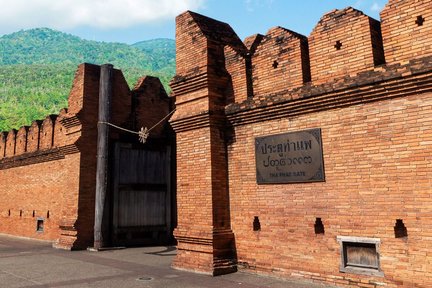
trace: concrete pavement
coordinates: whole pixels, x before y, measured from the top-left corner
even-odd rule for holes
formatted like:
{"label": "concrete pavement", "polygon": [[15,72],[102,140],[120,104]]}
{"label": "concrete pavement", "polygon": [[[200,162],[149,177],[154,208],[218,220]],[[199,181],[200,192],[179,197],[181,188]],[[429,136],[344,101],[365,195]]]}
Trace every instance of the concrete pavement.
{"label": "concrete pavement", "polygon": [[91,287],[95,288],[99,287],[156,288],[169,287],[188,288],[209,287],[220,288],[231,287],[254,288],[262,287],[289,288],[325,288],[334,287],[310,282],[298,281],[287,281],[276,278],[267,277],[241,272],[215,277],[171,269],[170,264],[176,252],[174,246],[132,248],[117,250],[109,250],[97,252],[85,251],[70,251],[58,250],[51,247],[51,243],[13,237],[0,234],[0,288],[16,288],[68,287],[73,288]]}

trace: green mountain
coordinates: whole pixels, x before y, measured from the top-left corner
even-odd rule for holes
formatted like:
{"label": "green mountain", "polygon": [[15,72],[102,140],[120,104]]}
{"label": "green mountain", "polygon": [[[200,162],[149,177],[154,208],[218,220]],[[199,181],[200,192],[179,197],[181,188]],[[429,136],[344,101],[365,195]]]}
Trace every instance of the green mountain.
{"label": "green mountain", "polygon": [[67,97],[70,90],[77,65],[84,62],[97,64],[112,63],[114,67],[122,70],[130,86],[134,85],[139,77],[146,75],[158,76],[168,90],[169,81],[175,73],[175,42],[171,39],[158,39],[140,42],[132,45],[117,43],[109,43],[85,40],[75,36],[46,28],[40,28],[22,31],[0,37],[0,131],[5,131],[25,125],[29,125],[32,120],[41,119],[49,114],[58,113],[60,109],[67,106]]}
{"label": "green mountain", "polygon": [[[171,39],[152,39],[154,40],[149,40],[136,43],[131,46],[140,50],[149,55],[151,63],[153,63],[155,69],[166,67],[175,67],[175,41]],[[169,55],[171,57],[166,57]]]}

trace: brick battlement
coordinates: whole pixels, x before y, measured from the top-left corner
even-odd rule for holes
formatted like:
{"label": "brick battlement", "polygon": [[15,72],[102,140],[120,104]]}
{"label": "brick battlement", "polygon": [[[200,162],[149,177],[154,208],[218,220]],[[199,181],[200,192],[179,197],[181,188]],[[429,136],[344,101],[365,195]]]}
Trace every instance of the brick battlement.
{"label": "brick battlement", "polygon": [[[432,38],[428,36],[432,33],[430,21],[432,14],[427,0],[405,1],[390,1],[381,13],[381,22],[369,17],[362,12],[351,7],[340,10],[332,10],[324,15],[308,37],[299,34],[282,27],[271,28],[266,35],[254,35],[245,39],[243,44],[228,24],[188,11],[177,18],[176,46],[177,50],[177,71],[172,83],[174,96],[180,96],[190,91],[184,87],[195,87],[194,90],[198,90],[206,85],[205,81],[186,80],[202,73],[208,69],[217,69],[222,77],[229,76],[226,99],[228,104],[233,102],[240,103],[250,98],[282,92],[306,85],[315,86],[344,79],[348,77],[352,78],[359,74],[378,69],[383,65],[404,64],[409,60],[417,59],[432,55]],[[190,47],[202,47],[198,49],[190,49]]]}
{"label": "brick battlement", "polygon": [[[177,17],[177,74],[171,82],[177,110],[170,121],[176,133],[177,145],[177,190],[178,224],[174,234],[178,241],[178,251],[173,267],[215,275],[235,271],[237,267],[258,273],[330,283],[342,287],[432,287],[431,250],[430,239],[432,207],[431,195],[432,155],[432,12],[430,0],[390,0],[382,12],[380,22],[351,7],[331,11],[324,15],[308,37],[281,27],[272,28],[264,35],[254,35],[245,39],[242,46],[228,24],[187,12]],[[314,142],[315,152],[297,149],[304,138]],[[202,27],[214,27],[228,32],[219,31]]]}
{"label": "brick battlement", "polygon": [[3,162],[2,159],[7,158],[20,157],[21,160],[27,156],[31,157],[39,152],[66,145],[65,140],[66,135],[65,130],[60,121],[62,120],[67,113],[67,109],[63,109],[59,115],[50,115],[45,118],[45,120],[36,120],[32,122],[31,126],[23,126],[18,131],[14,129],[8,132],[2,132],[0,135],[0,170]]}
{"label": "brick battlement", "polygon": [[415,59],[404,65],[397,64],[382,66],[373,70],[359,73],[354,76],[349,76],[319,85],[305,85],[301,87],[252,98],[241,103],[234,103],[226,106],[226,114],[233,125],[243,125],[248,123],[261,121],[263,117],[267,120],[300,115],[306,113],[310,113],[325,109],[334,109],[350,105],[401,97],[421,91],[425,92],[432,91],[432,86],[429,80],[432,75],[432,55],[421,58]]}
{"label": "brick battlement", "polygon": [[[32,158],[31,164],[40,159],[36,155],[45,155],[55,148],[64,147],[70,148],[61,150],[78,153],[81,146],[80,137],[85,135],[84,129],[96,130],[97,126],[97,114],[87,112],[96,109],[98,88],[99,66],[88,64],[82,64],[78,68],[68,100],[70,109],[62,109],[58,115],[49,115],[43,120],[34,120],[30,126],[24,126],[18,129],[0,133],[0,169],[12,166],[2,164],[14,162],[14,167],[28,162],[22,159]],[[130,90],[120,70],[114,70],[115,78],[114,88],[118,93],[122,93],[124,97],[115,97],[113,105],[114,123],[131,128],[146,126],[150,127],[158,121],[156,115],[165,115],[169,113],[169,99],[159,79],[149,76],[140,79],[132,90]],[[152,133],[152,137],[161,137],[165,125],[159,125]],[[143,113],[139,112],[155,102],[163,104]],[[134,119],[131,123],[132,95],[135,103]],[[45,157],[40,160],[55,159],[57,157]],[[118,137],[118,131],[113,131],[113,137]]]}
{"label": "brick battlement", "polygon": [[[34,120],[30,126],[25,126],[18,129],[0,133],[0,190],[4,191],[0,205],[0,232],[27,237],[52,240],[56,247],[67,249],[81,249],[93,245],[93,235],[95,200],[96,164],[96,155],[99,95],[100,66],[84,63],[77,69],[68,101],[68,109],[62,109],[58,115],[49,115],[43,120]],[[110,122],[118,126],[137,131],[142,127],[151,127],[169,113],[171,103],[159,79],[147,76],[140,79],[135,87],[131,90],[120,70],[114,69],[112,86],[113,92],[111,118]],[[110,129],[109,141],[130,141],[138,143],[138,137],[115,129]],[[156,141],[167,136],[167,120],[151,132],[149,141]],[[37,221],[43,221],[43,231],[37,230]]]}

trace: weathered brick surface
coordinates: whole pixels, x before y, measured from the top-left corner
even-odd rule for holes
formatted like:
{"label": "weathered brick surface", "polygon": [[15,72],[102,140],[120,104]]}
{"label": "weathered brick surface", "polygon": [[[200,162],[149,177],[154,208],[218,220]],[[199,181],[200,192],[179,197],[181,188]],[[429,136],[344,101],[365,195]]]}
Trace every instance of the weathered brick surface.
{"label": "weathered brick surface", "polygon": [[41,150],[45,149],[49,149],[53,147],[54,131],[54,127],[57,115],[48,115],[42,123],[41,128],[39,142],[39,149]]}
{"label": "weathered brick surface", "polygon": [[38,150],[39,148],[40,130],[42,122],[43,121],[38,120],[34,120],[29,128],[27,138],[27,152],[34,152]]}
{"label": "weathered brick surface", "polygon": [[0,159],[4,158],[5,157],[5,153],[7,137],[7,132],[0,132]]}
{"label": "weathered brick surface", "polygon": [[309,57],[307,37],[280,27],[276,27],[269,30],[267,34],[257,47],[252,57],[253,90],[256,95],[275,94],[285,90],[288,88],[293,88],[301,86],[305,83],[310,81]]}
{"label": "weathered brick surface", "polygon": [[27,135],[29,127],[27,126],[22,126],[18,131],[16,137],[16,145],[15,154],[21,154],[26,152],[27,150]]}
{"label": "weathered brick surface", "polygon": [[252,74],[252,67],[251,56],[249,55],[246,56],[239,53],[230,46],[224,46],[225,63],[227,71],[231,77],[231,84],[228,89],[232,91],[227,92],[226,104],[247,100],[246,99],[253,96],[251,72]]}
{"label": "weathered brick surface", "polygon": [[[176,133],[177,159],[177,191],[178,227],[173,232],[178,242],[178,252],[173,267],[197,271],[214,275],[234,270],[233,263],[233,235],[230,229],[227,177],[224,129],[224,118],[221,113],[226,103],[225,90],[232,97],[231,83],[225,65],[225,53],[242,55],[247,49],[227,24],[191,12],[187,12],[177,17],[177,52],[180,56],[177,60],[177,74],[171,83],[176,101],[176,111],[170,121]],[[183,49],[185,42],[197,45],[195,49]],[[227,51],[224,46],[229,46],[232,51]],[[191,65],[205,65],[205,67],[194,66],[190,69]]]}
{"label": "weathered brick surface", "polygon": [[16,135],[17,131],[14,129],[13,129],[8,132],[6,140],[5,157],[10,157],[15,155],[16,143]]}
{"label": "weathered brick surface", "polygon": [[430,40],[432,33],[432,12],[430,0],[412,0],[408,1],[400,0],[390,0],[381,12],[380,15],[382,23],[382,35],[384,44],[386,61],[390,63],[404,62],[424,56],[432,55],[432,49]]}
{"label": "weathered brick surface", "polygon": [[[54,241],[59,238],[60,230],[59,226],[62,217],[66,211],[72,207],[64,206],[64,197],[70,198],[77,197],[79,173],[79,154],[69,155],[63,160],[52,161],[36,164],[8,169],[0,170],[0,179],[2,195],[2,200],[0,203],[1,218],[0,223],[0,232],[9,234],[40,239],[52,240]],[[44,232],[38,232],[36,227],[38,219],[43,219],[44,223]]]}
{"label": "weathered brick surface", "polygon": [[376,20],[372,19],[356,9],[350,7],[342,10],[334,10],[324,15],[312,32],[309,37],[310,65],[313,84],[321,84],[330,79],[347,75],[354,75],[359,72],[372,69],[377,65],[384,63],[382,47],[382,42],[380,36],[380,23]]}
{"label": "weathered brick surface", "polygon": [[140,78],[132,91],[134,101],[133,104],[133,108],[134,118],[136,122],[134,124],[137,130],[143,127],[151,128],[154,127],[151,131],[151,137],[158,138],[167,136],[167,130],[169,129],[167,121],[158,125],[157,124],[164,116],[168,115],[171,109],[171,103],[169,98],[164,89],[162,84],[158,78],[149,76]]}
{"label": "weathered brick surface", "polygon": [[[405,98],[352,106],[344,109],[331,110],[300,116],[241,126],[235,129],[236,141],[229,148],[231,222],[236,241],[238,260],[253,269],[287,275],[295,273],[311,278],[307,273],[314,273],[330,282],[328,275],[340,276],[345,279],[348,275],[339,273],[339,244],[335,241],[338,235],[350,236],[373,237],[381,239],[381,265],[386,278],[349,275],[355,283],[367,278],[377,282],[387,282],[390,287],[403,283],[407,286],[415,283],[420,287],[427,287],[432,282],[431,264],[427,257],[417,256],[430,254],[428,236],[431,228],[430,218],[432,207],[430,186],[431,182],[432,108],[431,93],[413,95]],[[326,181],[322,183],[275,185],[257,185],[254,162],[255,152],[254,143],[255,137],[314,128],[322,128]],[[396,219],[403,219],[408,231],[408,239],[395,239],[394,230]],[[315,235],[313,226],[317,217],[322,219],[325,229],[325,235]],[[262,231],[253,232],[253,217],[259,216]]]}
{"label": "weathered brick surface", "polygon": [[67,112],[67,108],[62,108],[56,118],[54,125],[54,129],[53,146],[56,147],[62,147],[70,143],[67,141],[71,141],[66,134],[65,131],[67,131],[65,127],[62,125],[61,121],[66,118]]}
{"label": "weathered brick surface", "polygon": [[[176,76],[172,82],[177,111],[171,121],[177,136],[177,177],[178,227],[175,232],[178,243],[179,253],[174,262],[174,267],[210,273],[215,270],[216,251],[211,249],[212,238],[210,232],[220,225],[234,234],[238,267],[259,273],[329,282],[342,287],[432,287],[432,263],[429,258],[432,205],[431,197],[432,151],[432,64],[429,52],[432,38],[422,38],[418,54],[409,54],[410,48],[403,50],[399,56],[389,56],[389,64],[385,62],[379,22],[352,8],[333,11],[323,16],[309,38],[311,82],[305,83],[304,73],[307,62],[301,56],[301,38],[282,28],[275,28],[265,36],[254,35],[245,40],[246,53],[229,45],[236,37],[229,40],[220,36],[216,42],[217,29],[211,33],[199,27],[218,27],[213,19],[182,14],[177,24],[178,59]],[[320,127],[322,134],[325,174],[325,182],[257,185],[255,159],[255,137],[306,130]],[[340,272],[340,246],[336,236],[354,236],[380,239],[380,267],[385,276],[371,276]],[[390,1],[381,15],[393,19],[425,15],[430,12],[422,1]],[[398,219],[402,220],[407,230],[407,237],[396,238],[395,226]],[[406,26],[394,22],[383,23],[384,39],[386,31],[404,30]],[[271,65],[276,58],[280,56],[277,67],[285,69],[278,77],[273,77]],[[314,227],[318,217],[324,225],[324,234],[316,234]],[[259,218],[260,230],[254,231],[254,218]],[[219,46],[224,46],[224,59],[208,59],[221,56]],[[208,71],[202,78],[196,76],[195,71]],[[284,49],[292,49],[293,55],[284,55]],[[227,232],[225,239],[228,243],[233,235]],[[251,71],[248,70],[248,54],[251,58]],[[336,50],[336,40],[342,45]],[[229,210],[224,209],[228,198]],[[253,79],[252,91],[248,82]],[[405,51],[407,61],[401,56]],[[224,82],[218,75],[229,80]],[[224,225],[217,219],[224,219]]]}
{"label": "weathered brick surface", "polygon": [[[62,109],[58,115],[49,115],[42,121],[34,121],[30,127],[21,127],[18,131],[12,130],[8,133],[0,133],[0,190],[4,191],[0,207],[0,232],[21,236],[51,240],[57,248],[76,249],[92,246],[94,221],[97,128],[100,66],[83,64],[78,67],[69,97],[69,109]],[[121,72],[114,69],[113,76],[112,123],[122,127],[133,129],[132,123],[148,122],[153,125],[169,112],[169,101],[158,79],[149,80],[153,89],[143,88],[135,95],[134,108],[132,108],[132,94]],[[110,138],[112,141],[125,137],[124,133],[111,128]],[[37,220],[44,220],[44,231],[36,231]],[[154,110],[151,106],[152,102],[163,103]],[[161,127],[155,130],[160,137],[164,136]],[[153,111],[143,116],[135,113],[143,113],[147,110]],[[134,137],[133,141],[138,142],[138,137]],[[166,120],[160,126],[166,125]]]}

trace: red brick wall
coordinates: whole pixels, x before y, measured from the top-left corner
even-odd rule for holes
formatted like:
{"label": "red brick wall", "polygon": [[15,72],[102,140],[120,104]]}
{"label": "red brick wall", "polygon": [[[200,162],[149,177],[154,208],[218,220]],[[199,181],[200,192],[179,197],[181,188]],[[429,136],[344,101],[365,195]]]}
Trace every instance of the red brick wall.
{"label": "red brick wall", "polygon": [[27,150],[27,140],[28,126],[22,126],[18,131],[16,137],[16,149],[15,153],[17,154],[21,154],[26,152]]}
{"label": "red brick wall", "polygon": [[56,118],[54,125],[54,131],[53,146],[56,147],[60,147],[64,146],[68,144],[68,138],[69,138],[65,133],[65,128],[62,124],[61,122],[67,115],[67,110],[65,107],[63,110],[62,108]]}
{"label": "red brick wall", "polygon": [[225,46],[224,50],[225,60],[226,67],[227,71],[231,77],[231,82],[229,94],[227,97],[226,104],[231,103],[237,101],[243,101],[252,96],[252,81],[251,77],[252,67],[251,57],[249,56],[245,58],[244,56],[236,52],[233,48],[229,46]]}
{"label": "red brick wall", "polygon": [[382,43],[379,36],[380,32],[379,22],[365,15],[360,11],[350,7],[342,10],[334,10],[324,15],[311,33],[309,37],[310,65],[313,84],[321,84],[337,77],[341,78],[348,75],[354,75],[359,72],[373,69],[375,65],[383,64],[383,58]]}
{"label": "red brick wall", "polygon": [[[65,118],[66,110],[62,110],[59,116],[55,115],[48,115],[43,121],[35,120],[30,127],[21,127],[14,138],[15,131],[11,133],[7,140],[8,154],[0,162],[0,190],[5,191],[0,206],[1,215],[0,232],[20,236],[56,241],[60,240],[65,217],[69,217],[76,220],[78,213],[78,206],[80,178],[80,153],[76,146],[76,140],[80,137],[77,131],[64,127],[60,121]],[[38,219],[44,221],[43,231],[36,231]],[[70,249],[75,245],[77,236],[66,245],[61,246]],[[81,78],[84,74],[83,65],[79,68]],[[74,90],[79,92],[78,83],[74,83]],[[75,115],[67,115],[72,118]]]}
{"label": "red brick wall", "polygon": [[285,90],[295,88],[301,86],[306,82],[310,81],[308,46],[306,37],[281,27],[276,27],[269,30],[267,34],[258,46],[252,57],[253,92],[257,95],[275,94]]}
{"label": "red brick wall", "polygon": [[15,155],[16,141],[16,135],[17,131],[14,129],[12,129],[12,130],[8,132],[6,140],[5,157],[10,157],[14,155]]}
{"label": "red brick wall", "polygon": [[[50,240],[54,241],[56,247],[68,249],[86,248],[93,245],[94,209],[95,205],[96,153],[100,66],[83,64],[78,67],[68,101],[70,109],[62,109],[58,115],[49,115],[42,121],[34,121],[30,127],[21,127],[18,131],[13,130],[8,133],[1,133],[0,144],[0,182],[0,190],[5,191],[0,206],[0,233]],[[132,112],[132,94],[120,70],[113,69],[112,123],[133,130],[132,123],[141,122],[146,119],[151,125],[162,119],[169,111],[169,101],[158,79],[149,80],[156,89],[142,88],[136,97],[140,99],[149,99],[153,96],[153,101],[137,103]],[[125,136],[123,132],[111,128],[110,139],[113,141]],[[44,232],[36,231],[37,219],[44,219]],[[155,130],[161,138],[164,129],[158,126]],[[153,103],[160,104],[157,108],[150,107]],[[137,116],[136,112],[147,114]],[[153,113],[143,113],[150,110]],[[166,120],[160,126],[166,125]],[[138,142],[137,136],[134,141]]]}
{"label": "red brick wall", "polygon": [[164,89],[162,84],[158,78],[147,76],[140,79],[132,91],[132,94],[135,101],[133,111],[136,121],[135,125],[137,130],[143,127],[151,128],[154,127],[151,132],[151,137],[158,138],[166,136],[167,126],[167,119],[163,122],[155,126],[160,121],[170,112],[170,100]]}
{"label": "red brick wall", "polygon": [[432,55],[432,49],[430,41],[432,33],[432,12],[430,0],[412,0],[408,1],[400,0],[390,0],[381,12],[382,30],[386,61],[389,63],[404,62],[416,58],[424,56]]}
{"label": "red brick wall", "polygon": [[[432,158],[432,120],[431,57],[427,53],[432,40],[424,40],[419,49],[423,54],[410,54],[407,61],[385,63],[380,23],[352,8],[333,11],[323,16],[309,38],[310,65],[312,81],[307,84],[304,77],[308,61],[301,57],[307,45],[282,28],[273,29],[263,38],[252,36],[245,41],[246,52],[233,48],[234,36],[216,39],[217,29],[210,32],[202,27],[213,27],[215,20],[196,16],[189,18],[182,14],[178,19],[184,19],[177,28],[177,46],[189,48],[178,50],[177,74],[172,83],[177,110],[171,121],[177,136],[178,227],[175,232],[178,242],[179,253],[174,262],[175,267],[209,273],[215,270],[216,251],[209,249],[212,241],[208,228],[216,229],[217,217],[226,220],[234,235],[238,266],[249,271],[287,277],[304,278],[352,287],[432,287],[432,263],[429,259],[432,206],[431,194]],[[322,135],[325,175],[324,182],[284,184],[256,184],[255,141],[256,137],[306,130],[320,127]],[[380,267],[384,276],[372,276],[340,272],[341,255],[337,236],[380,238]],[[398,4],[412,8],[406,14],[429,15],[422,1],[391,1],[381,15],[396,18]],[[205,69],[193,63],[225,64],[217,70],[207,66],[207,78],[193,77],[193,71]],[[407,230],[407,237],[396,238],[395,227],[397,220],[402,220]],[[314,227],[318,217],[323,221],[324,234],[316,234]],[[278,56],[279,77],[268,69]],[[193,42],[190,37],[204,34],[209,42]],[[394,21],[382,31],[405,29]],[[261,229],[254,232],[254,217],[259,219]],[[224,76],[228,74],[229,82],[219,81],[215,74]],[[297,52],[292,55],[284,55],[285,48]],[[251,58],[251,72],[247,68],[248,54]],[[229,198],[229,211],[222,209]],[[224,55],[219,54],[220,46],[224,46]],[[191,34],[189,27],[200,30]],[[343,45],[335,49],[336,40]],[[226,195],[224,180],[229,184]],[[250,93],[249,79],[254,83]],[[223,103],[229,103],[221,112]]]}
{"label": "red brick wall", "polygon": [[48,115],[42,123],[40,132],[39,143],[39,149],[43,150],[44,149],[49,149],[53,147],[54,131],[54,126],[57,115]]}
{"label": "red brick wall", "polygon": [[[206,51],[195,49],[189,49],[192,45],[198,47],[202,46],[206,47],[207,39],[201,34],[197,24],[193,25],[188,25],[188,21],[192,16],[187,13],[177,16],[176,21],[178,27],[185,27],[180,29],[184,32],[186,28],[188,32],[179,34],[176,34],[176,55],[179,55],[181,57],[176,57],[176,61],[178,69],[177,74],[180,75],[184,75],[190,73],[193,68],[199,67],[195,73],[204,72],[199,68],[205,69],[207,64],[208,59],[205,55]],[[190,63],[189,59],[196,59],[197,62]],[[190,38],[188,34],[192,35]]]}
{"label": "red brick wall", "polygon": [[0,132],[0,159],[4,158],[5,156],[6,143],[7,137],[7,132]]}
{"label": "red brick wall", "polygon": [[[227,24],[190,12],[186,12],[177,17],[177,45],[181,47],[186,43],[196,45],[196,49],[176,49],[180,56],[177,60],[177,73],[171,83],[176,103],[176,111],[170,121],[176,133],[177,161],[177,192],[178,226],[173,232],[178,242],[178,252],[173,264],[177,268],[197,271],[214,275],[233,270],[233,235],[230,229],[229,218],[229,207],[227,189],[227,178],[224,127],[224,118],[221,113],[229,97],[233,101],[232,84],[244,78],[242,72],[246,48]],[[228,77],[227,69],[236,75],[232,78]],[[225,60],[226,55],[234,58]],[[208,65],[201,68],[202,63]],[[196,71],[204,71],[201,75]]]}
{"label": "red brick wall", "polygon": [[[0,229],[1,233],[54,241],[59,238],[60,230],[59,226],[62,218],[70,207],[64,207],[64,196],[78,198],[79,170],[79,154],[75,154],[68,156],[62,160],[46,162],[32,165],[0,170],[0,179],[2,194],[2,200],[0,204],[1,217],[0,224]],[[41,217],[44,221],[44,231],[40,232],[36,231],[36,223]],[[71,195],[66,195],[65,191]],[[75,211],[69,213],[77,212],[75,208]]]}
{"label": "red brick wall", "polygon": [[27,139],[27,152],[34,152],[38,150],[39,149],[40,129],[42,122],[43,121],[38,120],[34,120],[36,121],[33,121],[29,129]]}
{"label": "red brick wall", "polygon": [[[429,232],[432,227],[430,216],[432,212],[431,187],[432,168],[430,162],[432,155],[432,92],[394,100],[383,101],[314,113],[287,119],[281,119],[240,126],[235,129],[236,141],[229,149],[229,174],[231,217],[232,228],[236,238],[238,261],[258,271],[330,281],[340,285],[358,282],[386,282],[388,287],[404,286],[428,287],[432,285],[432,265],[426,256],[430,253]],[[326,181],[321,183],[273,185],[257,185],[255,169],[255,137],[309,129],[321,127],[323,145]],[[336,240],[337,235],[350,236],[373,237],[381,239],[381,267],[386,277],[370,277],[339,273],[339,245]],[[396,219],[402,219],[408,230],[408,239],[395,239],[394,230]],[[325,235],[315,235],[314,224],[317,217],[322,219],[325,229]],[[253,231],[254,216],[259,216],[261,231]]]}

